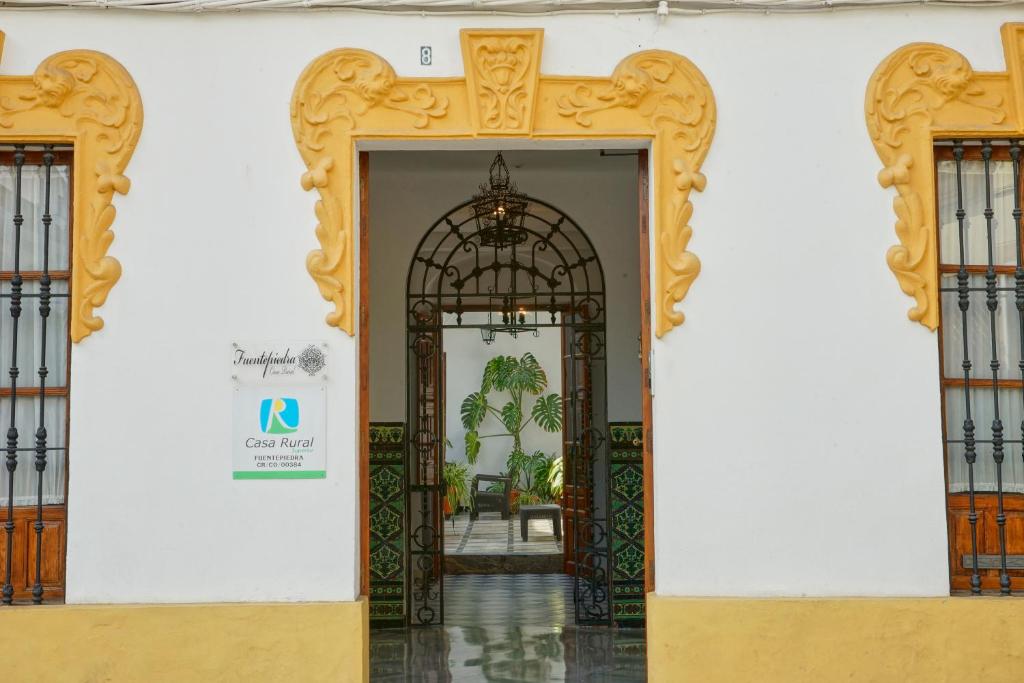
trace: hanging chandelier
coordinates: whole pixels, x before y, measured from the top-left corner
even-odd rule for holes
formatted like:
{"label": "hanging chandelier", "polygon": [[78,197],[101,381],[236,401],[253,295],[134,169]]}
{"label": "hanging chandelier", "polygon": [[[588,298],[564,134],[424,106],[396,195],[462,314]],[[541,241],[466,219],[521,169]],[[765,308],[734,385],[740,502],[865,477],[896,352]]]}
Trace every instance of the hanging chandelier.
{"label": "hanging chandelier", "polygon": [[513,293],[490,296],[490,305],[488,309],[488,324],[480,329],[482,341],[488,345],[492,344],[495,340],[497,333],[504,333],[515,339],[521,334],[531,333],[533,337],[539,337],[540,333],[537,318],[537,297],[533,295],[521,295]]}
{"label": "hanging chandelier", "polygon": [[[524,226],[528,201],[526,195],[520,192],[511,180],[509,171],[502,154],[498,152],[490,166],[488,184],[480,186],[479,191],[472,199],[472,204],[479,242],[483,246],[493,247],[497,252],[527,242],[530,233]],[[538,337],[536,294],[519,294],[516,269],[512,267],[507,291],[497,291],[493,288],[489,289],[488,323],[481,328],[481,337],[485,344],[492,344],[499,332],[515,338],[524,333],[530,333]],[[515,261],[514,249],[510,258]]]}
{"label": "hanging chandelier", "polygon": [[490,167],[488,184],[480,186],[478,194],[473,197],[472,202],[480,243],[498,249],[503,249],[526,242],[528,236],[527,230],[523,227],[526,213],[527,199],[511,181],[509,171],[501,153],[499,151]]}

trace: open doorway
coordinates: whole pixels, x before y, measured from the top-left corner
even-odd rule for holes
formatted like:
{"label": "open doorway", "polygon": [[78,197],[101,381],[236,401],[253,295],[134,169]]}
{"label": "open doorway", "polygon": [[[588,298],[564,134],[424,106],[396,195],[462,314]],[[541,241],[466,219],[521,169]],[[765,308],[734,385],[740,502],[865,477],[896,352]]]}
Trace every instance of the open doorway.
{"label": "open doorway", "polygon": [[476,306],[459,301],[441,314],[442,364],[445,413],[444,497],[444,572],[446,576],[489,574],[557,574],[565,571],[567,545],[563,541],[562,501],[565,490],[564,458],[565,428],[562,368],[564,353],[560,311],[547,316],[521,293]]}
{"label": "open doorway", "polygon": [[[360,334],[365,459],[364,542],[372,625],[397,627],[448,623],[468,605],[507,621],[538,592],[567,597],[559,625],[643,626],[645,587],[649,587],[649,517],[645,520],[645,453],[650,449],[647,339],[646,151],[556,150],[361,153]],[[488,586],[512,596],[509,606],[470,597]],[[497,220],[507,210],[512,220]]]}

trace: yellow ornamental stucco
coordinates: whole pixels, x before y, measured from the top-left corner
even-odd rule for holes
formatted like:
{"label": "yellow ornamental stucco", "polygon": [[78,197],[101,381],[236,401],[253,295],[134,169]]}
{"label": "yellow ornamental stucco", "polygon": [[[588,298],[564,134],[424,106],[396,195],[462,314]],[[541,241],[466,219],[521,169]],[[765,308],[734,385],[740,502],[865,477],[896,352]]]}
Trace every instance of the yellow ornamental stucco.
{"label": "yellow ornamental stucco", "polygon": [[897,190],[892,206],[896,215],[895,230],[899,243],[888,250],[887,262],[903,292],[916,300],[907,317],[933,330],[939,325],[935,168],[933,148],[936,140],[975,136],[992,137],[1024,134],[1024,114],[1020,105],[1024,98],[1024,24],[1004,24],[1002,34],[1007,71],[992,73],[975,72],[964,56],[946,46],[928,43],[915,43],[899,48],[882,62],[869,80],[865,104],[867,127],[883,166],[877,177],[881,186]]}
{"label": "yellow ornamental stucco", "polygon": [[653,162],[656,333],[661,336],[683,322],[684,314],[676,309],[700,271],[700,260],[687,249],[692,232],[690,191],[704,189],[706,180],[699,170],[711,144],[715,126],[715,101],[710,87],[701,72],[687,59],[667,51],[643,51],[623,58],[610,77],[549,76],[539,72],[543,33],[540,29],[494,30],[468,29],[461,32],[465,76],[446,78],[400,78],[383,58],[365,50],[337,49],[314,60],[299,77],[292,100],[291,117],[295,139],[308,170],[301,178],[304,190],[316,189],[320,197],[315,206],[319,247],[308,255],[307,268],[324,298],[334,304],[326,322],[351,334],[354,330],[354,277],[353,154],[359,140],[522,138],[535,140],[596,139],[633,139],[652,146]]}
{"label": "yellow ornamental stucco", "polygon": [[[116,212],[112,202],[114,193],[126,194],[130,187],[130,180],[123,174],[141,133],[143,116],[141,99],[131,76],[117,61],[104,54],[87,50],[73,50],[55,54],[45,59],[31,76],[0,76],[0,143],[70,143],[74,145],[72,239],[72,270],[70,336],[76,343],[103,327],[103,320],[96,313],[121,275],[121,264],[107,253],[114,238],[111,228]],[[0,53],[4,36],[0,32]]]}

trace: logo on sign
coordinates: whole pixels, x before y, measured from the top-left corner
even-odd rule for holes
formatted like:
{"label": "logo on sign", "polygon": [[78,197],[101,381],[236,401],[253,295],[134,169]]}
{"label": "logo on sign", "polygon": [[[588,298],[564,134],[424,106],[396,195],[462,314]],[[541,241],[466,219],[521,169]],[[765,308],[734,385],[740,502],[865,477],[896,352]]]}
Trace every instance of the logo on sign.
{"label": "logo on sign", "polygon": [[300,421],[298,400],[294,398],[266,398],[261,401],[260,408],[260,428],[263,433],[270,434],[288,434],[298,431]]}
{"label": "logo on sign", "polygon": [[309,345],[298,355],[298,363],[300,368],[305,371],[308,375],[313,376],[324,368],[326,364],[326,360],[325,355],[322,350],[313,345]]}

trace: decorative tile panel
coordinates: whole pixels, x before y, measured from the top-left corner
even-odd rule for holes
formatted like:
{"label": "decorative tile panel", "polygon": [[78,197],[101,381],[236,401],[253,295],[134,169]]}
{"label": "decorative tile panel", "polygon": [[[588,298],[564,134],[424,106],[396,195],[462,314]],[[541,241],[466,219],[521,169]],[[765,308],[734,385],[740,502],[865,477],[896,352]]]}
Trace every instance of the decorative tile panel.
{"label": "decorative tile panel", "polygon": [[373,627],[400,627],[405,625],[404,607],[405,603],[404,580],[405,544],[405,472],[404,423],[371,423],[369,452],[370,596],[370,622]]}
{"label": "decorative tile panel", "polygon": [[645,623],[645,604],[644,581],[645,577],[643,483],[643,429],[641,423],[609,423],[611,458],[610,462],[612,575],[612,617],[616,625],[622,627],[642,627]]}

